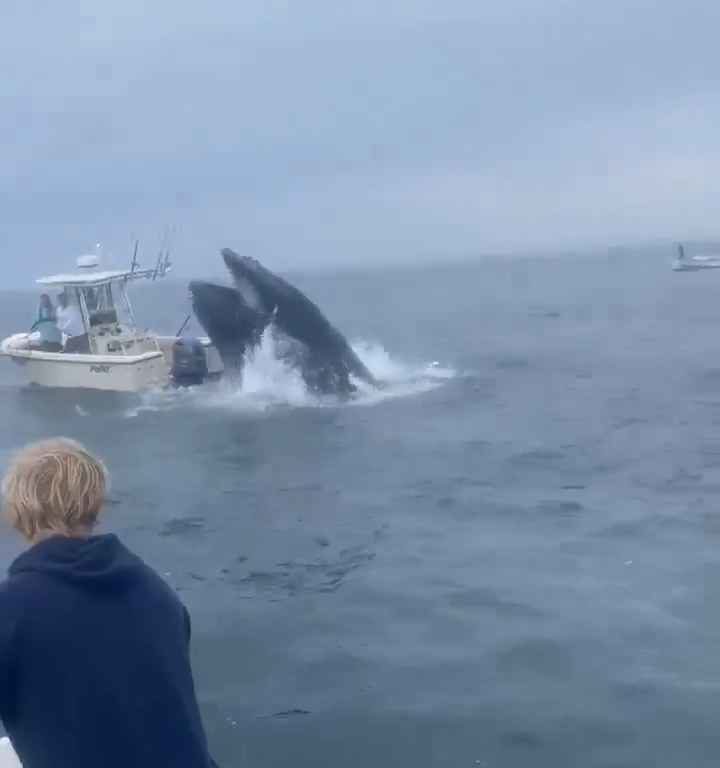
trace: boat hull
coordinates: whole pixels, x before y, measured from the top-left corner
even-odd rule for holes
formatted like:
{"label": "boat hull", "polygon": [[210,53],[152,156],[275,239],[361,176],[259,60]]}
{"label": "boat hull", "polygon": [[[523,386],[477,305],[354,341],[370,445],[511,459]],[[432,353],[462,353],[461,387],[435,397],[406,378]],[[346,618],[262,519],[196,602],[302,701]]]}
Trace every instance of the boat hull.
{"label": "boat hull", "polygon": [[140,392],[163,387],[169,383],[168,365],[162,352],[158,351],[145,353],[137,356],[105,356],[81,354],[53,353],[23,350],[11,350],[4,353],[22,369],[27,384],[53,388],[88,389],[94,390],[122,392]]}
{"label": "boat hull", "polygon": [[[16,334],[0,342],[0,355],[8,358],[20,368],[27,384],[50,388],[85,389],[119,392],[139,392],[166,387],[172,383],[174,347],[177,337],[153,336],[155,348],[135,355],[96,354],[56,352],[48,352],[29,348],[29,334]],[[210,379],[216,379],[223,374],[222,361],[216,349],[206,337],[201,340],[207,361],[207,374]]]}

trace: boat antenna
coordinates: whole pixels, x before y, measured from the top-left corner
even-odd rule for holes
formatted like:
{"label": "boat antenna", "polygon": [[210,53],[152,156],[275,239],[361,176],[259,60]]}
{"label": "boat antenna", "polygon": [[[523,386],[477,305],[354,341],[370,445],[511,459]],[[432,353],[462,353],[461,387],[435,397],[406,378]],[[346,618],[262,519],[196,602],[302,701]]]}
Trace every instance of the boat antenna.
{"label": "boat antenna", "polygon": [[165,255],[162,267],[162,274],[165,275],[165,273],[171,269],[171,247],[177,227],[173,226],[168,228],[167,231],[165,247]]}
{"label": "boat antenna", "polygon": [[170,237],[170,228],[166,227],[162,238],[161,245],[152,278],[154,281],[158,276],[163,277],[168,272],[171,267],[171,263],[169,243]]}
{"label": "boat antenna", "polygon": [[135,240],[133,256],[131,264],[131,274],[133,274],[136,270],[139,265],[137,260],[139,244],[139,240],[137,239]]}

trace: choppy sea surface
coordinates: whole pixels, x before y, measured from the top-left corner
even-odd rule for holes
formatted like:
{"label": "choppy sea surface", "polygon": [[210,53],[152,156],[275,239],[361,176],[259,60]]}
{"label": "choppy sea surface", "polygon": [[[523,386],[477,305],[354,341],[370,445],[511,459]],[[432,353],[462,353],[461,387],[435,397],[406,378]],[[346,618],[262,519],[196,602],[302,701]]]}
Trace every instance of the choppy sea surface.
{"label": "choppy sea surface", "polygon": [[[309,397],[297,375],[277,362],[269,339],[253,358],[240,390],[221,386],[132,397],[25,389],[13,365],[0,359],[0,462],[27,440],[60,433],[82,440],[105,458],[114,477],[104,527],[114,529],[176,588],[193,615],[195,677],[213,752],[221,766],[506,768],[718,766],[720,748],[720,273],[676,274],[669,270],[669,253],[498,260],[435,268],[300,275],[296,281],[352,341],[370,368],[389,385],[380,393],[364,391],[350,404]],[[169,283],[134,290],[137,313],[154,329],[175,332],[188,309],[185,287]],[[0,292],[0,336],[26,329],[34,316],[36,295]],[[0,537],[0,566],[7,566],[21,545],[8,531]]]}

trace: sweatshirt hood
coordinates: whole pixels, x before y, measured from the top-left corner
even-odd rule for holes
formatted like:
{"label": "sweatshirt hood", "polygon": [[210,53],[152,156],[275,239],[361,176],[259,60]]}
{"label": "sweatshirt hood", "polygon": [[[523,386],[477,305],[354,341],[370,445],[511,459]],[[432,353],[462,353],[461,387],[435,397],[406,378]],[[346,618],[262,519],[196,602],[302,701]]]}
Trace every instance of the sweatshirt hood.
{"label": "sweatshirt hood", "polygon": [[9,569],[10,576],[32,573],[43,573],[94,589],[117,589],[129,585],[143,566],[142,561],[128,550],[124,546],[114,534],[108,534],[81,538],[72,538],[60,536],[54,536],[38,543],[22,554],[13,562]]}

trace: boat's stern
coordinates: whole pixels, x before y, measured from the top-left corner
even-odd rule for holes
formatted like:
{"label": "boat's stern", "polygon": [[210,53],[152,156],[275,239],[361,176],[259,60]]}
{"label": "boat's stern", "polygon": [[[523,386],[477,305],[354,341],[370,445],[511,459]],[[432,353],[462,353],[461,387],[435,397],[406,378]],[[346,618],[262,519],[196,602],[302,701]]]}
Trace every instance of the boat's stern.
{"label": "boat's stern", "polygon": [[[192,337],[156,336],[159,347],[163,353],[168,373],[172,379],[176,373],[182,378],[197,380],[198,378],[214,380],[222,375],[224,368],[221,358],[217,350],[208,337]],[[183,377],[183,370],[189,375]]]}

